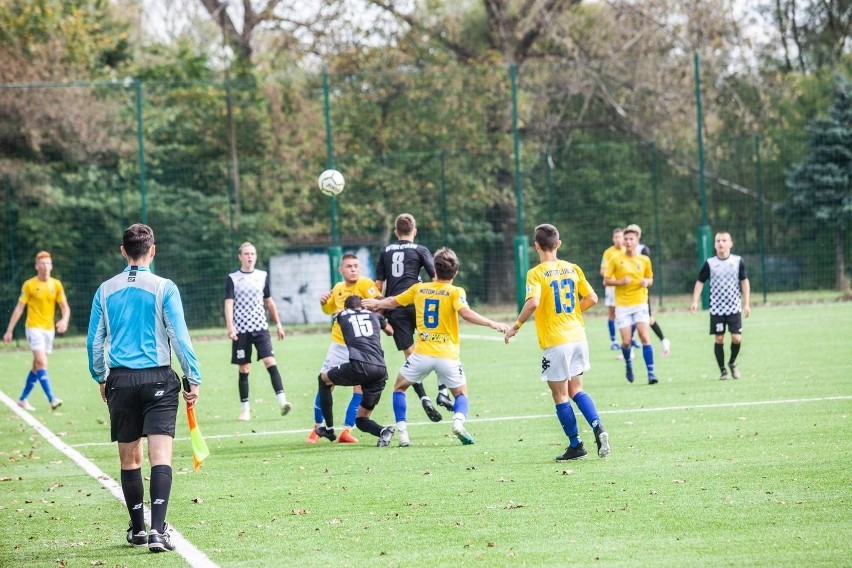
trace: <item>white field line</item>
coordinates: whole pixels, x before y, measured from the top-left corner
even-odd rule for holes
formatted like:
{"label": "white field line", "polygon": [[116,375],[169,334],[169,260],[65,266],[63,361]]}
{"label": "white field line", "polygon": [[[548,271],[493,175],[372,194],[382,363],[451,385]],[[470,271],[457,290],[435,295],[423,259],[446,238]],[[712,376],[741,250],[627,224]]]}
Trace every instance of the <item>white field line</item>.
{"label": "white field line", "polygon": [[[26,411],[20,408],[15,400],[13,400],[2,391],[0,391],[0,400],[43,437],[48,442],[74,462],[95,479],[123,504],[125,503],[121,487],[118,482],[104,473],[93,463],[77,451],[65,443],[55,434],[43,424]],[[171,536],[176,552],[186,560],[190,566],[197,568],[214,568],[218,566],[210,560],[206,555],[185,539],[180,532],[172,528]],[[150,525],[150,512],[146,507],[145,512],[146,522]]]}
{"label": "white field line", "polygon": [[[824,397],[753,401],[691,405],[640,408],[599,410],[599,414],[606,415],[702,410],[707,409],[731,408],[770,405],[793,404],[847,400],[852,400],[852,395],[833,395]],[[206,440],[294,434],[308,434],[311,429],[289,429],[272,431],[214,435],[204,436]],[[544,414],[479,418],[469,418],[466,422],[470,423],[485,422],[549,419],[553,419],[554,413]],[[103,446],[112,445],[107,442],[93,442],[87,443],[74,444],[73,447]],[[446,422],[436,423],[429,421],[409,422],[409,425],[421,426],[428,425],[446,425]],[[186,441],[190,438],[176,438],[175,441]]]}

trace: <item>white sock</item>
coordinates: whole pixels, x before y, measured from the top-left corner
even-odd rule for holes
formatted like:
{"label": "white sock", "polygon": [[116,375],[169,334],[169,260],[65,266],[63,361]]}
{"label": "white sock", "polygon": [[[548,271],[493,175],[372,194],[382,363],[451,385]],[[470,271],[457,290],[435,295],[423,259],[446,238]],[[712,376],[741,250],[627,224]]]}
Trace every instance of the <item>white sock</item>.
{"label": "white sock", "polygon": [[277,400],[280,407],[283,407],[286,403],[287,401],[286,396],[287,395],[283,392],[276,394]]}
{"label": "white sock", "polygon": [[250,409],[250,405],[248,401],[244,401],[246,402],[241,402],[241,410],[244,411],[249,411]]}
{"label": "white sock", "polygon": [[396,423],[396,427],[397,431],[406,431],[407,429],[407,422],[405,421],[400,421]]}

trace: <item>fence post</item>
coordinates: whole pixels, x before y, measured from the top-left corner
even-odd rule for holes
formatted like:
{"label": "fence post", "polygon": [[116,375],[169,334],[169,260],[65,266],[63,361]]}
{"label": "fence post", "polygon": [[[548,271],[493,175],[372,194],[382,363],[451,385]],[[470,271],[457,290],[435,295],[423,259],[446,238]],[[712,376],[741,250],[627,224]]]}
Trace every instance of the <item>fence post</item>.
{"label": "fence post", "polygon": [[[659,214],[660,210],[659,199],[659,187],[658,168],[656,144],[652,141],[651,146],[652,194],[654,213],[654,237],[656,242],[654,263],[655,287],[659,292],[659,305],[662,309],[663,304],[664,290],[664,274],[662,260],[662,244],[660,232],[660,223]],[[659,281],[659,288],[655,285]]]}
{"label": "fence post", "polygon": [[754,139],[755,185],[757,193],[758,217],[758,234],[760,263],[761,285],[764,303],[767,303],[768,284],[766,278],[765,224],[764,203],[763,193],[761,163],[760,155],[761,151],[761,140],[759,134],[755,134]]}
{"label": "fence post", "polygon": [[145,159],[143,127],[142,102],[142,87],[140,79],[135,79],[134,82],[136,119],[137,125],[137,156],[139,168],[140,200],[141,223],[148,224],[147,211],[147,189]]}
{"label": "fence post", "polygon": [[440,204],[441,214],[442,236],[442,242],[446,244],[449,243],[448,236],[448,221],[447,210],[446,187],[446,153],[443,149],[439,154],[440,176]]}
{"label": "fence post", "polygon": [[[342,254],[342,248],[340,245],[337,222],[337,196],[330,196],[330,203],[331,229],[332,233],[331,238],[332,242],[328,250],[330,270],[330,281],[332,286],[343,279],[338,270]],[[327,157],[326,166],[328,170],[334,168],[332,132],[330,113],[330,106],[329,83],[328,71],[324,69],[323,76],[324,112],[326,131],[326,145]]]}
{"label": "fence post", "polygon": [[517,229],[514,241],[516,276],[516,293],[517,309],[521,310],[525,302],[525,284],[526,274],[529,268],[528,241],[524,232],[522,188],[520,164],[520,143],[518,126],[517,79],[516,65],[512,62],[510,69],[512,104],[512,120],[514,151],[514,169],[517,219]]}
{"label": "fence post", "polygon": [[[699,58],[697,50],[694,54],[694,68],[697,127],[697,143],[699,167],[699,185],[701,216],[701,224],[698,228],[697,233],[698,255],[698,269],[702,266],[705,260],[711,256],[712,245],[711,230],[708,223],[704,154],[702,127],[703,121],[702,114]],[[709,309],[709,287],[705,287],[702,293],[702,309]]]}

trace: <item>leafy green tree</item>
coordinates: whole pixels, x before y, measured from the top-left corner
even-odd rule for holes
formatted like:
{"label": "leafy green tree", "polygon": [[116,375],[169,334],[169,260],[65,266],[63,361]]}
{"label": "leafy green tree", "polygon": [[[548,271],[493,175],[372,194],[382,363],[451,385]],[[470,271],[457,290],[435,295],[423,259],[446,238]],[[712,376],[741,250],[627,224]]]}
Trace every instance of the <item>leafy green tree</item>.
{"label": "leafy green tree", "polygon": [[852,221],[852,123],[852,80],[838,77],[834,103],[829,112],[829,117],[814,119],[808,127],[810,136],[808,144],[809,152],[805,160],[791,170],[787,179],[788,200],[777,209],[790,222],[800,226],[806,225],[832,232],[834,242],[835,266],[835,286],[848,297],[852,297],[852,291],[845,273],[845,231]]}

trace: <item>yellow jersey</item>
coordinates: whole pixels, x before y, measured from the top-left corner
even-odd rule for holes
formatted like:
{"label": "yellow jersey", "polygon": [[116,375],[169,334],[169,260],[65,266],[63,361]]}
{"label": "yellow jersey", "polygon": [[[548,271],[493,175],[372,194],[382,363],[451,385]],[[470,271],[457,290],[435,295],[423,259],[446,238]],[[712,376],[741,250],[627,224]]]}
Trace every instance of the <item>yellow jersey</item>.
{"label": "yellow jersey", "polygon": [[27,315],[24,327],[51,330],[55,328],[55,310],[57,303],[64,303],[66,299],[63,286],[59,280],[49,277],[47,281],[42,281],[37,276],[29,279],[22,285],[21,294],[18,301],[27,306]]}
{"label": "yellow jersey", "polygon": [[565,343],[586,341],[583,317],[579,305],[580,299],[593,293],[593,289],[579,266],[563,260],[544,261],[527,273],[526,293],[525,300],[538,297],[539,303],[535,313],[535,323],[540,347],[544,349]]}
{"label": "yellow jersey", "polygon": [[644,278],[653,278],[651,259],[649,257],[639,254],[632,256],[623,253],[613,258],[607,268],[605,276],[619,280],[628,275],[631,279],[631,283],[623,285],[615,286],[615,301],[616,307],[630,307],[648,303],[648,289],[642,286],[640,280]]}
{"label": "yellow jersey", "polygon": [[605,272],[607,267],[613,258],[619,254],[625,251],[625,247],[616,247],[614,244],[604,251],[602,257],[600,269]]}
{"label": "yellow jersey", "polygon": [[[376,289],[374,281],[366,277],[361,276],[353,285],[347,285],[345,281],[335,284],[331,292],[331,296],[326,303],[322,305],[323,312],[330,315],[337,313],[343,310],[346,299],[352,295],[358,295],[366,299],[380,297],[380,292]],[[332,334],[331,338],[333,342],[343,345],[346,345],[339,324],[335,319],[332,328]]]}
{"label": "yellow jersey", "polygon": [[465,290],[448,282],[416,283],[395,298],[403,306],[414,304],[416,312],[416,333],[414,353],[441,358],[458,359],[460,354],[458,312],[468,307]]}

